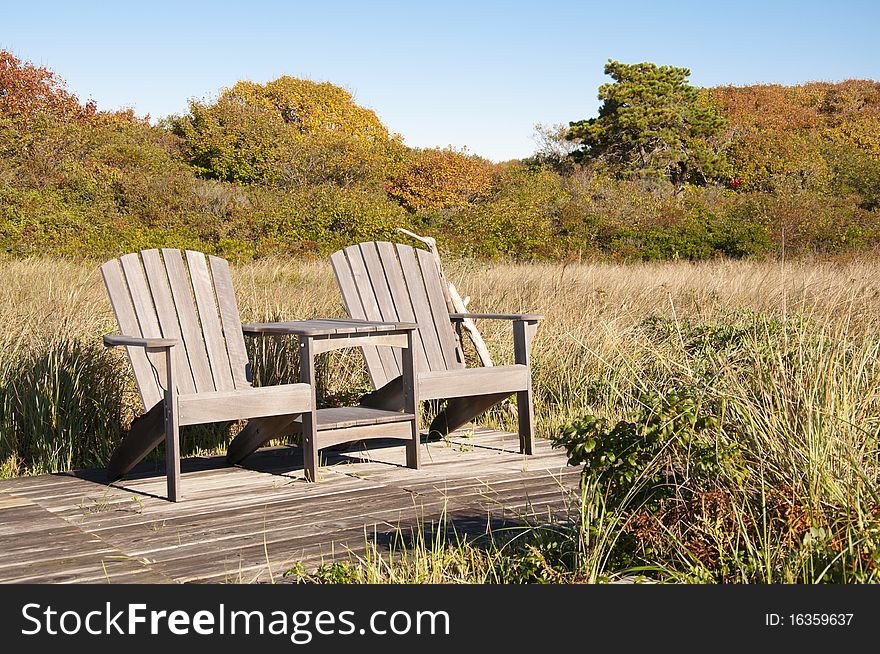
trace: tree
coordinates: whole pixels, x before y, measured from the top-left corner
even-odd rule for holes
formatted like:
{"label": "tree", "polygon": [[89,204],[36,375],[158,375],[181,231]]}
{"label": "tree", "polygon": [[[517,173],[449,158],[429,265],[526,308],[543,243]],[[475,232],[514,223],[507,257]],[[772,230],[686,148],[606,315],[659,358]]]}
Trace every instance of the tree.
{"label": "tree", "polygon": [[224,91],[214,103],[191,101],[189,114],[173,121],[173,131],[183,138],[183,147],[188,160],[205,176],[230,181],[249,182],[262,181],[295,185],[329,182],[345,185],[369,179],[376,181],[385,179],[389,169],[402,157],[401,137],[390,134],[373,111],[356,104],[350,93],[332,84],[283,76],[265,84],[242,81]]}
{"label": "tree", "polygon": [[398,174],[394,176],[386,186],[387,193],[410,211],[417,212],[468,206],[485,197],[492,188],[498,170],[498,166],[482,158],[452,149],[434,148],[412,151]]}
{"label": "tree", "polygon": [[664,176],[674,183],[679,190],[685,182],[705,183],[718,157],[711,140],[725,123],[706,95],[688,83],[690,69],[646,63],[629,65],[610,60],[603,71],[616,81],[600,86],[598,97],[603,101],[598,117],[570,123],[567,139],[579,142],[581,148],[574,153],[575,160],[604,162],[619,176]]}
{"label": "tree", "polygon": [[47,68],[35,66],[29,62],[20,60],[9,51],[0,49],[0,115],[26,122],[40,114],[45,114],[58,118],[86,119],[95,115],[96,107],[92,100],[82,106],[76,96],[67,91],[65,84],[57,74]]}
{"label": "tree", "polygon": [[579,147],[568,138],[569,127],[562,123],[547,125],[536,123],[534,127],[534,133],[533,138],[536,142],[537,147],[533,156],[524,160],[525,165],[546,166],[563,175],[567,175],[573,172],[573,163],[571,155]]}

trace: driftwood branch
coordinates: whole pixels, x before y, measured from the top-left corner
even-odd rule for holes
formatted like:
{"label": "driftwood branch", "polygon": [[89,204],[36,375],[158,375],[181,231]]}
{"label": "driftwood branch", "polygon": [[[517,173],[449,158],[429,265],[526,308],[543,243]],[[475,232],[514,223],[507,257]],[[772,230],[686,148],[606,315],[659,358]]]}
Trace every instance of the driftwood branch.
{"label": "driftwood branch", "polygon": [[[444,274],[440,255],[434,238],[420,235],[399,227],[398,231],[425,245],[436,264],[449,313],[468,313],[467,306],[471,297],[462,298],[455,287]],[[460,329],[466,331],[472,343],[483,366],[489,367],[494,365],[490,352],[481,334],[472,319],[464,319],[459,324]],[[515,417],[516,411],[509,399],[502,402],[502,407],[510,414]]]}
{"label": "driftwood branch", "polygon": [[[437,267],[441,280],[447,307],[449,313],[467,313],[467,302],[470,298],[463,299],[455,287],[446,277],[443,271],[440,255],[434,238],[419,235],[403,228],[397,228],[398,231],[424,244],[430,253]],[[483,338],[472,319],[466,319],[461,322],[461,329],[466,331],[475,348],[483,366],[493,366],[494,364],[490,353]]]}

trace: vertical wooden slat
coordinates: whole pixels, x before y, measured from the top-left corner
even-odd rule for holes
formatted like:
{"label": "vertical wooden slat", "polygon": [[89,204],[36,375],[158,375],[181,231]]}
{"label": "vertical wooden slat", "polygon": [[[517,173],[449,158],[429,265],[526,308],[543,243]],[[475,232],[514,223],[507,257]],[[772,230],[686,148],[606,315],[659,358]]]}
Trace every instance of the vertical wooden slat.
{"label": "vertical wooden slat", "polygon": [[[352,318],[359,319],[367,319],[344,250],[339,250],[331,256],[331,261],[348,315]],[[372,346],[361,348],[374,389],[382,388],[389,380],[385,374],[383,366],[378,354],[378,348]]]}
{"label": "vertical wooden slat", "polygon": [[449,314],[442,288],[438,270],[435,261],[429,252],[421,249],[417,249],[418,260],[421,268],[433,320],[437,332],[442,354],[445,360],[446,368],[451,370],[463,367],[456,354],[456,343],[454,329],[449,318]]}
{"label": "vertical wooden slat", "polygon": [[131,297],[136,315],[139,323],[142,337],[159,337],[163,336],[158,320],[151,293],[148,286],[140,256],[136,253],[121,256],[120,262]]}
{"label": "vertical wooden slat", "polygon": [[200,321],[204,336],[207,354],[215,387],[219,391],[232,390],[234,386],[227,349],[225,343],[213,288],[204,253],[189,250],[185,253]]}
{"label": "vertical wooden slat", "polygon": [[[346,255],[356,287],[361,299],[361,304],[364,310],[367,320],[379,321],[383,320],[372,281],[367,271],[365,262],[360,247],[356,245],[345,249]],[[377,350],[385,372],[385,376],[389,379],[395,378],[401,374],[400,368],[389,348],[379,346]]]}
{"label": "vertical wooden slat", "polygon": [[192,287],[189,281],[180,250],[167,248],[161,250],[169,280],[172,296],[195,385],[196,392],[210,392],[215,390],[214,384],[205,344],[205,340],[193,300]]}
{"label": "vertical wooden slat", "polygon": [[[385,274],[397,313],[399,321],[404,322],[417,323],[417,321],[398,257],[393,245],[389,242],[377,242],[376,246]],[[413,346],[415,350],[415,362],[417,370],[429,370],[426,354],[420,331],[416,330],[413,340]]]}
{"label": "vertical wooden slat", "polygon": [[[157,250],[146,250],[141,252],[144,269],[161,331],[161,336],[165,338],[173,338],[183,341],[180,326],[168,281],[166,270]],[[195,393],[195,386],[186,351],[185,343],[181,342],[173,359],[175,368],[175,380],[179,393],[190,394]]]}
{"label": "vertical wooden slat", "polygon": [[240,317],[228,265],[225,260],[209,255],[209,262],[227,350],[229,358],[233,382],[236,388],[251,387],[248,371],[248,359],[241,327]]}
{"label": "vertical wooden slat", "polygon": [[[363,260],[378,306],[381,320],[389,322],[399,322],[400,318],[389,288],[384,269],[375,242],[366,242],[359,245]],[[402,361],[401,350],[397,348],[384,348],[391,353],[395,360],[397,370],[402,372]]]}
{"label": "vertical wooden slat", "polygon": [[441,371],[447,369],[445,359],[442,353],[439,339],[432,314],[420,268],[413,247],[397,243],[397,250],[415,316],[422,338],[428,363],[428,369],[432,371]]}
{"label": "vertical wooden slat", "polygon": [[[104,264],[101,268],[102,277],[115,314],[120,333],[135,336],[143,336],[123,273],[120,262],[115,259]],[[127,352],[143,404],[146,412],[162,400],[163,395],[154,371],[143,348],[139,347],[126,347]]]}

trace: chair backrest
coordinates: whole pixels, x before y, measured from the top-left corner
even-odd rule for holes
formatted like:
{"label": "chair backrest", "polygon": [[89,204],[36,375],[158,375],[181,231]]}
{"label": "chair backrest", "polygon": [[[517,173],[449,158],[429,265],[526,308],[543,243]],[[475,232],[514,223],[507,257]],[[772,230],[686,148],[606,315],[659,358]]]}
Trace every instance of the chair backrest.
{"label": "chair backrest", "polygon": [[[182,342],[174,348],[174,371],[179,394],[238,389],[250,386],[250,373],[238,309],[227,261],[188,250],[183,254],[177,249],[152,249],[126,255],[103,264],[101,271],[121,334],[129,336],[175,338]],[[127,347],[128,353],[146,411],[162,399],[163,392],[157,375],[141,347]]]}
{"label": "chair backrest", "polygon": [[[438,269],[434,260],[429,252],[406,245],[386,242],[365,242],[342,249],[330,257],[349,317],[361,319],[394,322],[413,322],[419,325],[414,343],[416,363],[420,371],[437,371],[464,368],[463,359],[449,315]],[[372,346],[362,348],[373,385],[378,388],[401,374],[400,351],[395,349]]]}

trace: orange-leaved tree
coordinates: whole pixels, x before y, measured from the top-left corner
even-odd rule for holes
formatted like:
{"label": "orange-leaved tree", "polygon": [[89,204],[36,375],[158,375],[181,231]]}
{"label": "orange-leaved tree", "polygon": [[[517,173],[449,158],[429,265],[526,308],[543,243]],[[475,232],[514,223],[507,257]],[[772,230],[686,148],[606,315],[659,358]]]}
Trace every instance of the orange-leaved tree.
{"label": "orange-leaved tree", "polygon": [[497,177],[499,169],[497,165],[480,157],[450,148],[433,148],[412,151],[399,172],[385,187],[388,194],[410,210],[415,212],[448,209],[446,208],[468,206],[487,195],[492,189]]}
{"label": "orange-leaved tree", "polygon": [[62,118],[85,119],[95,116],[96,108],[94,101],[81,104],[76,96],[68,91],[65,84],[57,74],[47,68],[36,66],[29,62],[21,60],[9,51],[0,49],[0,115],[16,120],[27,122],[41,114]]}

